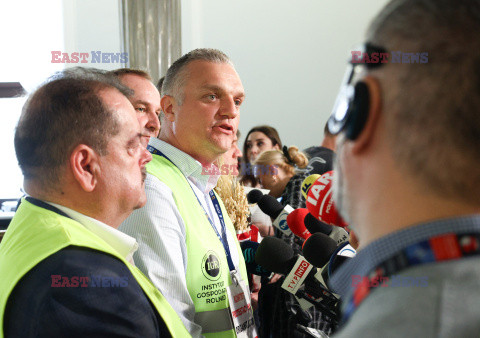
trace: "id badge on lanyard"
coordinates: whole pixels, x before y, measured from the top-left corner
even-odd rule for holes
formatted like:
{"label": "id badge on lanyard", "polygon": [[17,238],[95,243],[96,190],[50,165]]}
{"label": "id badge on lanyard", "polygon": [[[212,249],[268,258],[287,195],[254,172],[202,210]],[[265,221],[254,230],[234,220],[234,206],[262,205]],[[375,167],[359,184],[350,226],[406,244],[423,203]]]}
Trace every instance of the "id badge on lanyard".
{"label": "id badge on lanyard", "polygon": [[[223,215],[219,204],[212,190],[209,194],[221,224],[222,236],[217,230],[205,209],[199,199],[187,178],[187,182],[190,186],[199,204],[202,208],[208,220],[224,248],[229,268],[232,284],[226,287],[229,303],[229,308],[233,324],[233,328],[236,333],[237,337],[246,338],[256,338],[258,337],[253,316],[253,310],[251,306],[250,293],[248,288],[240,273],[235,268],[231,258]],[[170,159],[157,149],[150,145],[146,148],[153,154],[161,155],[175,165]]]}
{"label": "id badge on lanyard", "polygon": [[227,293],[230,305],[230,311],[234,327],[237,337],[246,338],[254,338],[258,337],[256,330],[252,307],[251,306],[250,294],[246,284],[241,277],[240,273],[234,270],[229,272],[233,283],[227,287]]}

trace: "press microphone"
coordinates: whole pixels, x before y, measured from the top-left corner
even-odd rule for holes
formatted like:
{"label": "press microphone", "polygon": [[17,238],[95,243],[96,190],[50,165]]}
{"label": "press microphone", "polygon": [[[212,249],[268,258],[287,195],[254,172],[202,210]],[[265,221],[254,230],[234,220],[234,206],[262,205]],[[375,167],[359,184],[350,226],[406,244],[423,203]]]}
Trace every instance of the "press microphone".
{"label": "press microphone", "polygon": [[[318,270],[304,258],[300,255],[295,256],[292,248],[281,239],[273,237],[267,237],[261,242],[259,247],[255,256],[255,261],[264,268],[271,271],[285,275],[284,281],[281,287],[288,292],[295,295],[300,304],[303,309],[313,306],[319,308],[323,312],[329,315],[332,320],[336,321],[337,313],[338,300],[315,276]],[[324,241],[317,252],[317,261],[327,263],[330,257],[336,248],[336,243],[325,235],[319,234],[324,236]]]}
{"label": "press microphone", "polygon": [[306,240],[312,234],[307,229],[305,225],[305,218],[307,214],[310,214],[306,208],[299,208],[292,211],[287,217],[287,224],[291,231],[297,236]]}
{"label": "press microphone", "polygon": [[327,287],[329,279],[336,269],[346,261],[355,256],[356,252],[347,242],[340,245],[333,251],[327,262],[320,256],[324,253],[318,249],[325,243],[323,236],[326,235],[319,233],[315,233],[303,244],[303,252],[307,260],[316,267],[320,268],[319,273],[315,276]]}
{"label": "press microphone", "polygon": [[286,235],[291,235],[291,231],[288,226],[286,218],[294,209],[288,205],[284,207],[277,200],[277,199],[270,195],[263,195],[257,203],[260,209],[274,220],[272,224]]}
{"label": "press microphone", "polygon": [[333,171],[329,171],[318,178],[312,185],[308,192],[306,202],[307,208],[312,215],[321,221],[325,222],[325,223],[341,227],[345,227],[348,225],[343,220],[335,207],[332,196],[333,191],[332,189]]}
{"label": "press microphone", "polygon": [[264,194],[259,190],[257,189],[252,189],[247,195],[247,200],[249,204],[253,204],[257,203]]}
{"label": "press microphone", "polygon": [[312,185],[321,175],[317,174],[313,174],[304,179],[303,183],[302,181],[301,192],[305,199],[307,199],[308,192]]}
{"label": "press microphone", "polygon": [[[273,237],[267,237],[260,244],[255,256],[255,261],[265,269],[282,274],[286,276],[281,288],[283,288],[294,295],[310,274],[310,279],[315,275],[316,271],[311,272],[313,265],[308,262],[302,255],[293,255],[293,249],[281,239]],[[317,251],[316,261],[323,261],[323,264],[326,264],[337,247],[336,243],[327,236],[322,234],[318,234],[324,236],[324,240]]]}
{"label": "press microphone", "polygon": [[255,262],[264,268],[271,271],[282,274],[285,274],[289,272],[289,266],[292,260],[296,260],[294,253],[293,248],[284,241],[278,238],[274,237],[265,237],[262,241],[256,251],[255,258]]}
{"label": "press microphone", "polygon": [[291,212],[287,217],[287,223],[291,231],[296,235],[306,240],[308,238],[313,234],[319,232],[323,234],[327,235],[337,243],[337,245],[348,241],[349,237],[348,233],[344,229],[330,225],[320,221],[314,217],[309,213],[307,209],[303,208],[299,208]]}
{"label": "press microphone", "polygon": [[256,242],[250,241],[244,241],[240,243],[241,249],[245,260],[247,272],[255,275],[260,276],[271,277],[273,273],[265,269],[261,266],[255,262],[255,255],[257,251],[260,244]]}

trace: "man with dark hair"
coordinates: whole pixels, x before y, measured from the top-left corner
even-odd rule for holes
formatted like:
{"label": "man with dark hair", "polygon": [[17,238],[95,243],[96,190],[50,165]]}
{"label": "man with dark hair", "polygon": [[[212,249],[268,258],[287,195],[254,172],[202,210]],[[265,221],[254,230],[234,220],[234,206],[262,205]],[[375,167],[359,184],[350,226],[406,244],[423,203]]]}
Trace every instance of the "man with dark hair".
{"label": "man with dark hair", "polygon": [[127,68],[123,68],[112,71],[111,73],[118,77],[123,84],[133,90],[133,94],[129,98],[137,113],[137,118],[143,130],[144,137],[143,138],[144,145],[146,146],[150,137],[157,137],[160,129],[160,122],[159,115],[161,110],[160,105],[160,96],[159,91],[152,82],[150,75],[148,73],[141,70]]}
{"label": "man with dark hair", "polygon": [[163,125],[158,139],[151,139],[148,148],[152,152],[153,160],[147,167],[146,192],[148,198],[146,206],[133,213],[119,228],[139,241],[139,250],[135,256],[135,260],[139,267],[166,296],[183,321],[192,336],[225,337],[235,337],[237,332],[248,330],[253,335],[253,321],[246,284],[243,291],[238,289],[247,279],[245,264],[234,228],[221,200],[213,191],[218,179],[214,163],[231,148],[239,122],[239,110],[244,98],[243,85],[229,58],[222,52],[212,49],[197,49],[183,56],[172,64],[168,70],[163,83],[161,105],[164,116],[162,120]]}
{"label": "man with dark hair", "polygon": [[[331,280],[332,288],[342,295],[343,325],[337,337],[474,337],[480,333],[480,194],[480,120],[478,111],[480,104],[480,2],[469,0],[393,0],[381,11],[370,26],[366,38],[365,53],[403,54],[401,62],[390,57],[387,63],[369,64],[352,64],[350,81],[341,93],[351,93],[346,97],[339,97],[337,107],[328,124],[333,133],[340,132],[337,148],[336,174],[334,192],[336,205],[358,237],[360,246],[357,256],[344,264]],[[428,55],[428,63],[412,62],[415,54]]]}
{"label": "man with dark hair", "polygon": [[145,166],[152,157],[141,144],[141,129],[135,116],[135,111],[126,96],[130,94],[130,90],[118,83],[117,79],[100,71],[76,69],[55,77],[32,94],[24,106],[15,134],[15,148],[19,164],[24,176],[24,188],[27,193],[15,215],[0,246],[0,337],[96,337],[119,336],[164,337],[189,335],[181,321],[165,299],[144,275],[132,263],[132,255],[138,246],[135,240],[115,229],[133,210],[141,207],[147,202],[144,190]]}

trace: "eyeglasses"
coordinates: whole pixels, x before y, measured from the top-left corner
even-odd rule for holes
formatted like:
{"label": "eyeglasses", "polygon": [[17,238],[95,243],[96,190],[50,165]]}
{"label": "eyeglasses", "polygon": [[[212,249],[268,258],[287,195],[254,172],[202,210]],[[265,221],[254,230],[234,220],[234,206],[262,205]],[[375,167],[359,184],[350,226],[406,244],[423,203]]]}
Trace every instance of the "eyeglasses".
{"label": "eyeglasses", "polygon": [[[356,50],[361,51],[362,59],[358,60],[359,62],[354,62],[353,58],[350,59],[348,67],[346,71],[330,117],[327,125],[329,132],[333,135],[339,134],[344,129],[348,122],[351,115],[355,94],[355,85],[358,80],[362,78],[366,71],[377,68],[383,65],[379,57],[382,53],[386,53],[385,49],[381,47],[375,46],[369,43],[366,43]],[[362,63],[365,52],[368,56],[368,63]],[[372,60],[371,56],[376,56],[377,62],[371,62]]]}

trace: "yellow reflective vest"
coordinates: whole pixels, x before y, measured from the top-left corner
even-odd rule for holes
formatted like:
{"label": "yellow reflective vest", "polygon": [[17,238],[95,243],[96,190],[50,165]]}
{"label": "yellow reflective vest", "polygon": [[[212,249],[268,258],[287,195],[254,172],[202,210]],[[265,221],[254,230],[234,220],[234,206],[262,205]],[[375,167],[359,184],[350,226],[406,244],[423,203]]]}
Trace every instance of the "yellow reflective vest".
{"label": "yellow reflective vest", "polygon": [[[195,323],[202,327],[202,335],[215,338],[236,337],[229,308],[229,301],[225,288],[232,283],[224,248],[207,218],[204,210],[197,199],[191,187],[182,173],[176,166],[167,159],[159,155],[154,154],[151,162],[146,165],[147,172],[158,178],[172,190],[176,205],[184,222],[186,228],[187,266],[186,280],[189,293],[195,305]],[[236,246],[229,250],[237,250],[239,258],[239,268],[243,280],[248,284],[245,262],[237,239]],[[216,195],[224,217],[225,225],[229,229],[228,233],[235,234],[235,230],[221,199]]]}
{"label": "yellow reflective vest", "polygon": [[11,222],[0,246],[0,338],[4,337],[4,325],[3,321],[7,302],[12,291],[21,278],[44,259],[64,248],[71,246],[84,247],[107,253],[117,258],[126,265],[165,323],[169,331],[173,337],[190,337],[190,335],[174,310],[152,283],[144,276],[140,270],[128,262],[108,244],[99,237],[74,220],[33,204],[24,199]]}

